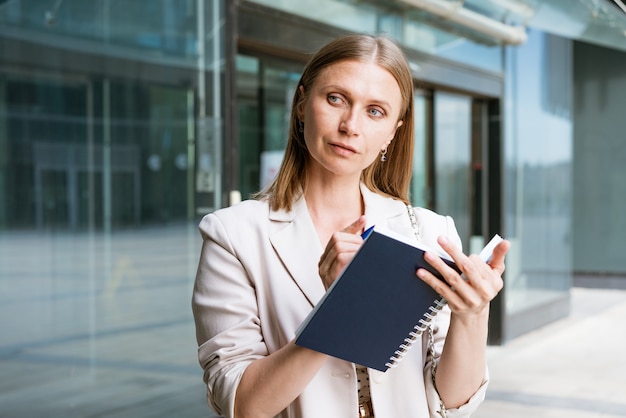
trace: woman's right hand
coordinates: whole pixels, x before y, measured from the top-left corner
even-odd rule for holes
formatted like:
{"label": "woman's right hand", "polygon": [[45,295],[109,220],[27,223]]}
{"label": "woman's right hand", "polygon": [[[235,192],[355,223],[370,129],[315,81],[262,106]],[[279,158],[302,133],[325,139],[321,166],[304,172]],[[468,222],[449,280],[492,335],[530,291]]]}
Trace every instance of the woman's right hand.
{"label": "woman's right hand", "polygon": [[328,289],[351,260],[360,247],[363,241],[361,234],[365,225],[365,216],[362,215],[354,222],[342,230],[334,233],[328,242],[318,264],[318,270],[321,278],[326,289]]}

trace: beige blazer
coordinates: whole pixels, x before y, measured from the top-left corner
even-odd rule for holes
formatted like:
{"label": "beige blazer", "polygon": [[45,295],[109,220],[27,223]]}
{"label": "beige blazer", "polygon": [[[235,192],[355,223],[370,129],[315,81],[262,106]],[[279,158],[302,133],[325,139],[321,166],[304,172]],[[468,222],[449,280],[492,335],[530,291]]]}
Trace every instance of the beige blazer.
{"label": "beige blazer", "polygon": [[[296,330],[325,292],[318,271],[318,262],[323,251],[303,197],[294,204],[292,211],[272,211],[265,201],[245,201],[233,207],[219,210],[204,217],[200,224],[203,245],[193,293],[192,306],[196,324],[199,363],[203,369],[209,403],[217,413],[232,418],[237,386],[246,367],[250,362],[276,351],[294,338]],[[421,345],[417,344],[402,361],[399,366],[384,373],[369,369],[372,399],[376,418],[408,418],[439,417],[439,399],[432,382],[425,338]],[[299,397],[278,416],[285,418],[357,418],[357,382],[354,364],[331,357]],[[414,238],[406,206],[401,202],[378,195],[361,186],[368,226],[379,224]],[[438,215],[428,210],[415,208],[422,239],[428,246],[436,246],[436,236],[446,235],[460,246],[460,240],[451,218]],[[449,321],[449,310],[445,309],[437,315],[435,323],[436,357],[440,355]],[[485,377],[485,383],[469,402],[461,408],[448,411],[448,417],[468,417],[483,400],[487,381]]]}

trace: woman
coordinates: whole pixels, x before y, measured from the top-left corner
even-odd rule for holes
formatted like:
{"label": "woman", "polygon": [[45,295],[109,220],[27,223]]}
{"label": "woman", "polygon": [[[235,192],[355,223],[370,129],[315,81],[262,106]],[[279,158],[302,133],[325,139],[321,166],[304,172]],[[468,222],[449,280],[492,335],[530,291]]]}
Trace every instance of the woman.
{"label": "woman", "polygon": [[[485,356],[489,303],[503,286],[504,257],[509,245],[506,241],[498,246],[489,265],[460,251],[460,241],[452,220],[424,209],[412,209],[417,223],[413,226],[407,208],[413,149],[413,79],[401,50],[388,39],[353,34],[336,40],[323,47],[308,63],[294,96],[291,115],[290,134],[283,163],[273,183],[255,198],[205,216],[200,225],[203,243],[192,303],[196,324],[199,355],[210,404],[219,414],[229,417],[297,417],[344,418],[374,416],[378,418],[469,416],[483,400],[487,381]],[[383,225],[411,237],[418,231],[420,240],[448,252],[465,273],[465,281],[433,254],[426,259],[446,277],[447,285],[422,269],[415,273],[447,299],[450,305],[438,314],[431,329],[432,345],[425,334],[421,348],[413,348],[398,366],[382,374],[293,344],[296,330],[361,245],[360,233],[371,224]]]}

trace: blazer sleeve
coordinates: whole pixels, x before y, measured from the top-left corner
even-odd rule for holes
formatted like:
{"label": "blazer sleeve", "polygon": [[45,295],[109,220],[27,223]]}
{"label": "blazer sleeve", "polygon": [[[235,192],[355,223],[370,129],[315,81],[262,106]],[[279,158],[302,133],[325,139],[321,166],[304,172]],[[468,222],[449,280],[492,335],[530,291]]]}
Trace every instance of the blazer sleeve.
{"label": "blazer sleeve", "polygon": [[262,337],[255,289],[254,285],[238,257],[221,219],[213,213],[204,217],[199,226],[203,242],[192,298],[192,309],[195,320],[199,362],[204,371],[204,380],[207,385],[207,397],[210,405],[217,413],[226,417],[233,416],[236,390],[246,368],[254,360],[268,355],[268,351]]}
{"label": "blazer sleeve", "polygon": [[[422,349],[426,360],[424,368],[424,381],[427,401],[432,418],[468,418],[476,411],[485,398],[488,382],[488,370],[486,369],[482,384],[466,404],[454,409],[445,409],[434,384],[434,377],[432,371],[433,362],[438,362],[441,355],[449,327],[451,312],[447,304],[437,315],[432,323],[434,342],[434,359],[428,348],[428,334],[424,333],[422,340],[423,345]],[[419,223],[425,226],[424,239],[431,245],[436,245],[436,239],[438,235],[444,235],[462,250],[462,243],[452,218],[448,216],[441,216],[427,210],[417,208],[416,213]]]}

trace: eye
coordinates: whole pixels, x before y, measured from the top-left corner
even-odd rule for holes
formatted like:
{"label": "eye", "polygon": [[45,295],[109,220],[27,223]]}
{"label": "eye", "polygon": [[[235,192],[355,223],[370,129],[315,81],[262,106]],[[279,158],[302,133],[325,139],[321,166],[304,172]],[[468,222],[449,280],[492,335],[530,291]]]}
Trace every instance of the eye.
{"label": "eye", "polygon": [[341,104],[343,101],[341,97],[337,95],[333,94],[329,94],[328,97],[328,101],[333,104]]}
{"label": "eye", "polygon": [[384,116],[384,112],[381,109],[377,108],[370,108],[368,111],[368,112],[371,116],[378,117],[382,117]]}

